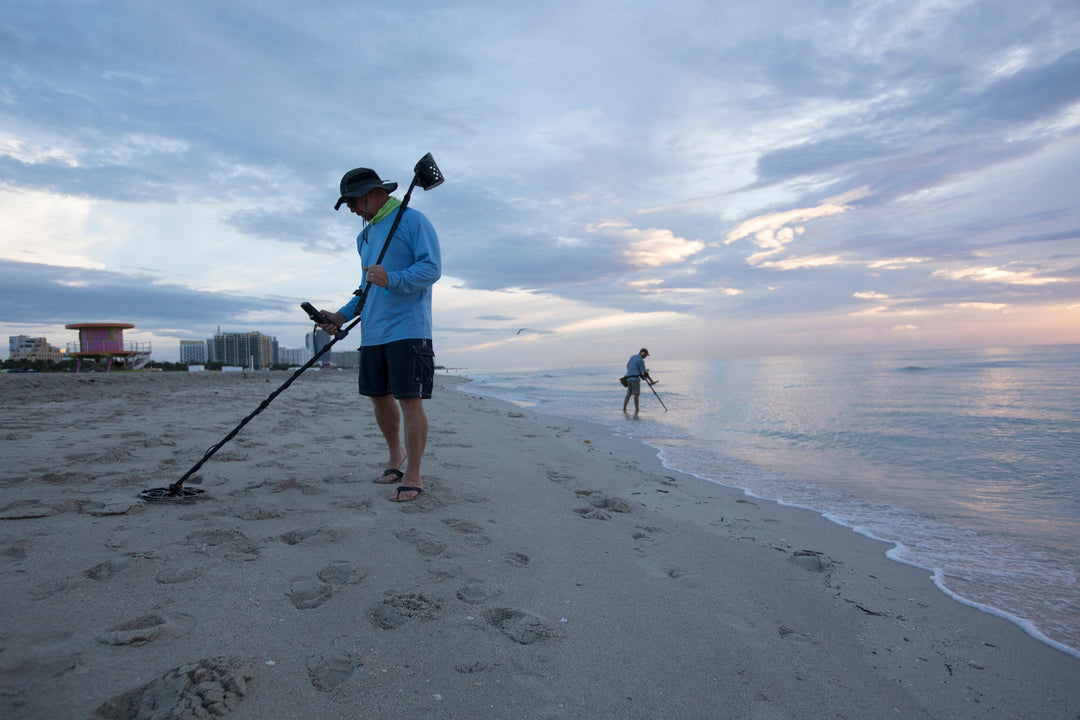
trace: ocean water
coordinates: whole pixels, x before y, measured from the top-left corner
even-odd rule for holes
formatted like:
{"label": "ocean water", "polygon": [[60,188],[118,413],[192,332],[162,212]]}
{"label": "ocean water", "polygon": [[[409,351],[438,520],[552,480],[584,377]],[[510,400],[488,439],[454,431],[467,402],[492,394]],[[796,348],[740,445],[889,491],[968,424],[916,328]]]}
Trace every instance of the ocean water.
{"label": "ocean water", "polygon": [[893,544],[888,557],[930,570],[937,585],[957,600],[1014,621],[1038,639],[1080,658],[1080,345],[1027,348],[680,361],[655,355],[647,362],[657,386],[642,388],[640,415],[622,413],[624,358],[614,359],[610,366],[517,372],[470,372],[466,391],[494,396],[550,414],[595,422],[656,448],[666,466],[764,498],[813,510],[855,531]]}

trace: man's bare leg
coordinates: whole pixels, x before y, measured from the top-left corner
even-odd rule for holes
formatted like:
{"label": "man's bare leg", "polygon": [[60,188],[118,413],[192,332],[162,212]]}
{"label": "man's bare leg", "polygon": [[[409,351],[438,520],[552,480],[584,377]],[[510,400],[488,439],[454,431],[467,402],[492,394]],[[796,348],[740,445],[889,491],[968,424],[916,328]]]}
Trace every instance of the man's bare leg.
{"label": "man's bare leg", "polygon": [[[401,418],[397,401],[390,395],[372,398],[377,424],[388,446],[389,456],[387,468],[400,469],[408,456],[407,449],[401,442],[399,429]],[[383,476],[387,484],[395,483],[398,479],[389,473]],[[385,482],[381,477],[379,482]]]}
{"label": "man's bare leg", "polygon": [[[423,401],[419,398],[411,398],[398,400],[404,421],[405,447],[409,461],[400,485],[409,487],[424,488],[420,470],[422,459],[425,450],[428,433],[428,421],[423,406]],[[396,488],[390,499],[401,501],[411,500],[418,496],[420,492],[408,491],[398,492]]]}

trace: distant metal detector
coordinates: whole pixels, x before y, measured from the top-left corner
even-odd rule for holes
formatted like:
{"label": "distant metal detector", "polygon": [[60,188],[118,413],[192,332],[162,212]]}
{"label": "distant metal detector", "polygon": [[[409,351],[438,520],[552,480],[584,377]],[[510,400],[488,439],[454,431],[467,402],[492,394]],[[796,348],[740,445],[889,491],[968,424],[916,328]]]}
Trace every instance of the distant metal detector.
{"label": "distant metal detector", "polygon": [[[269,406],[272,401],[287,388],[304,372],[311,367],[340,340],[344,339],[361,319],[361,315],[371,283],[370,279],[353,293],[359,296],[355,318],[347,327],[339,329],[334,338],[278,388],[274,391],[251,413],[218,443],[209,448],[201,459],[176,482],[166,487],[148,489],[139,493],[140,498],[152,501],[190,499],[202,495],[205,491],[201,489],[184,488],[182,484],[201,468],[203,464],[239,433],[242,428]],[[414,176],[400,206],[375,264],[381,264],[415,187],[419,186],[426,192],[444,183],[444,176],[429,152],[414,166]],[[327,319],[306,301],[301,306],[314,322],[324,323]]]}
{"label": "distant metal detector", "polygon": [[652,386],[656,383],[646,381],[653,393],[657,398],[660,403],[664,408],[666,413],[668,409],[658,394]]}

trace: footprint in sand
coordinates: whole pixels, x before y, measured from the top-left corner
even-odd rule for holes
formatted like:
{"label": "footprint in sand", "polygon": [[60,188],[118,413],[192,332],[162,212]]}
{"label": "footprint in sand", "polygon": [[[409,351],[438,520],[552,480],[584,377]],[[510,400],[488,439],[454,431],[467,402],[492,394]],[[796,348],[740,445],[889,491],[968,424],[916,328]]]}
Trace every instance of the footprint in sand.
{"label": "footprint in sand", "polygon": [[120,515],[133,514],[145,511],[146,507],[145,501],[133,497],[131,498],[117,498],[109,501],[98,503],[88,503],[84,505],[82,511],[89,515],[99,517],[116,516]]}
{"label": "footprint in sand", "polygon": [[435,619],[442,606],[442,598],[432,598],[419,594],[402,594],[388,597],[369,611],[368,616],[369,621],[372,625],[385,629],[394,629],[403,625],[412,618],[429,619]]}
{"label": "footprint in sand", "polygon": [[435,578],[444,579],[459,577],[463,574],[464,570],[460,564],[442,560],[425,562],[425,568],[429,575]]}
{"label": "footprint in sand", "polygon": [[437,540],[433,535],[414,529],[395,532],[395,536],[400,540],[412,544],[421,555],[434,556],[440,555],[447,550],[447,544]]}
{"label": "footprint in sand", "polygon": [[215,457],[215,461],[220,462],[244,462],[250,460],[250,454],[238,451],[228,451],[219,453]]}
{"label": "footprint in sand", "polygon": [[[611,512],[627,514],[634,512],[631,504],[623,498],[615,497],[610,497],[597,492],[585,491],[588,501],[594,508]],[[579,491],[579,495],[584,494]]]}
{"label": "footprint in sand", "polygon": [[0,509],[0,520],[12,520],[35,519],[53,516],[59,514],[61,510],[51,505],[47,505],[35,500],[23,500],[13,502]]}
{"label": "footprint in sand", "polygon": [[487,622],[501,631],[509,638],[515,642],[525,645],[531,644],[544,639],[557,637],[561,636],[552,624],[534,614],[510,608],[497,608],[484,612]]}
{"label": "footprint in sand", "polygon": [[456,596],[459,599],[468,604],[477,604],[489,601],[501,594],[501,590],[498,586],[482,581],[475,581],[467,584],[457,591]]}
{"label": "footprint in sand", "polygon": [[228,491],[228,495],[231,497],[246,497],[255,494],[255,491],[259,490],[267,485],[267,481],[257,481],[259,482],[250,483],[242,487]]}
{"label": "footprint in sand", "polygon": [[46,472],[40,476],[32,479],[38,482],[55,485],[63,485],[71,487],[80,487],[85,485],[95,478],[91,474],[80,472],[66,472],[60,473],[50,472]]}
{"label": "footprint in sand", "polygon": [[299,490],[302,495],[309,496],[318,496],[326,493],[326,490],[294,478],[289,478],[273,485],[272,486],[271,492],[276,493]]}
{"label": "footprint in sand", "polygon": [[816,551],[804,550],[800,550],[792,553],[789,559],[792,563],[808,571],[822,573],[829,572],[833,567],[831,559],[823,553]]}
{"label": "footprint in sand", "polygon": [[357,572],[349,562],[345,561],[337,561],[328,565],[318,572],[317,577],[324,582],[333,585],[355,584],[360,582],[365,577],[364,573]]}
{"label": "footprint in sand", "polygon": [[553,482],[561,484],[574,479],[572,474],[553,469],[548,469],[546,472],[548,479]]}
{"label": "footprint in sand", "polygon": [[246,507],[233,512],[233,517],[243,520],[254,521],[268,519],[277,519],[285,516],[285,511],[275,508]]}
{"label": "footprint in sand", "polygon": [[253,560],[259,554],[256,544],[240,531],[232,529],[216,529],[193,533],[186,537],[186,541],[198,551],[206,553],[213,551],[223,552],[226,558],[242,560]]}
{"label": "footprint in sand", "polygon": [[128,557],[123,557],[110,560],[99,564],[85,571],[84,576],[91,579],[101,581],[108,580],[120,573],[126,570],[133,564],[133,560]]}
{"label": "footprint in sand", "polygon": [[307,668],[310,681],[314,687],[323,692],[330,692],[348,680],[362,663],[358,652],[353,648],[346,650],[332,650],[327,653],[312,656],[308,659]]}
{"label": "footprint in sand", "polygon": [[195,624],[195,619],[187,615],[178,615],[167,619],[157,614],[149,614],[109,628],[97,636],[98,641],[104,644],[119,646],[139,646],[154,642],[168,642],[188,632]]}
{"label": "footprint in sand", "polygon": [[4,545],[0,551],[0,556],[14,560],[21,560],[26,558],[28,554],[29,540],[19,537],[11,535],[4,535],[0,540],[0,544]]}
{"label": "footprint in sand", "polygon": [[779,636],[786,641],[809,645],[818,645],[818,640],[809,634],[781,625],[778,629]]}
{"label": "footprint in sand", "polygon": [[333,588],[329,585],[308,581],[299,581],[293,585],[289,598],[295,608],[302,610],[312,609],[323,605],[333,594]]}
{"label": "footprint in sand", "polygon": [[[464,503],[475,504],[479,504],[489,502],[490,498],[483,494],[473,493],[465,493],[460,496],[460,501]],[[455,467],[468,468],[470,471],[475,470],[474,466],[459,465]],[[444,465],[451,466],[445,462]]]}
{"label": "footprint in sand", "polygon": [[442,522],[455,531],[462,534],[466,535],[466,542],[473,546],[481,547],[489,545],[492,539],[483,533],[483,527],[470,521],[457,519],[443,519]]}
{"label": "footprint in sand", "polygon": [[201,572],[194,568],[167,568],[159,573],[155,578],[158,583],[165,584],[177,584],[191,581],[199,577]]}
{"label": "footprint in sand", "polygon": [[661,528],[648,526],[638,526],[631,535],[634,540],[653,540],[653,534],[666,532]]}
{"label": "footprint in sand", "polygon": [[471,674],[480,673],[489,669],[494,666],[478,659],[477,661],[467,662],[461,662],[455,663],[454,668],[457,672],[464,674]]}
{"label": "footprint in sand", "polygon": [[67,592],[76,586],[76,581],[64,578],[57,577],[44,580],[33,587],[31,591],[31,598],[36,601],[44,599],[63,592]]}
{"label": "footprint in sand", "polygon": [[335,542],[340,539],[337,533],[325,527],[309,527],[288,531],[280,536],[281,540],[289,545],[296,545],[312,538],[317,538],[327,542]]}
{"label": "footprint in sand", "polygon": [[90,720],[128,720],[132,718],[173,718],[220,717],[235,709],[248,692],[248,684],[254,677],[252,666],[244,661],[221,657],[205,659],[173,669],[153,681],[110,699],[96,710]]}
{"label": "footprint in sand", "polygon": [[[19,646],[17,660],[9,658],[0,671],[0,696],[3,700],[0,707],[7,708],[16,708],[25,703],[24,695],[33,692],[39,680],[47,682],[58,679],[82,665],[82,652],[73,652],[74,637],[72,633],[62,632],[52,635],[34,637]],[[17,710],[6,717],[20,717]]]}
{"label": "footprint in sand", "polygon": [[356,475],[351,475],[346,473],[325,476],[321,481],[322,483],[331,485],[340,484],[351,484],[365,482],[367,479]]}
{"label": "footprint in sand", "polygon": [[523,553],[518,553],[514,552],[509,554],[505,557],[508,563],[517,567],[524,567],[528,565],[530,561],[529,556]]}

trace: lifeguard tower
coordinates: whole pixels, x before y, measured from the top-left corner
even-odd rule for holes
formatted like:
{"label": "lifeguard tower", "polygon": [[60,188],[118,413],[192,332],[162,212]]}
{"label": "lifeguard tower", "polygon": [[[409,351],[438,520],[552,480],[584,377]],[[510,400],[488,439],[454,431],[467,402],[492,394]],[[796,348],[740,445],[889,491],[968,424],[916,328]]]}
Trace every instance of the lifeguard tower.
{"label": "lifeguard tower", "polygon": [[79,330],[79,342],[67,344],[67,356],[77,358],[76,373],[81,372],[83,360],[88,359],[95,363],[100,360],[106,360],[106,372],[110,372],[114,362],[127,366],[131,369],[140,369],[149,361],[151,353],[151,343],[124,343],[123,330],[135,328],[133,324],[119,323],[79,323],[65,325],[67,329]]}

